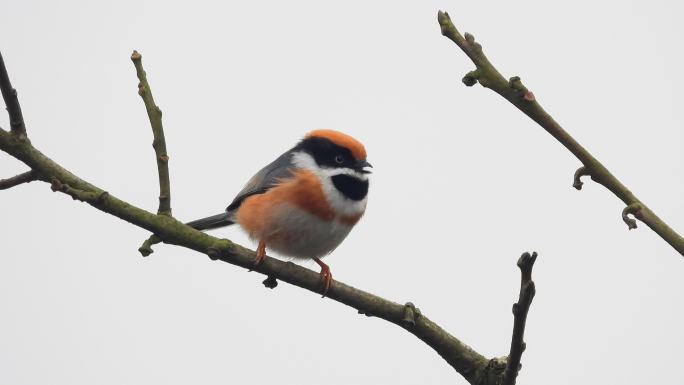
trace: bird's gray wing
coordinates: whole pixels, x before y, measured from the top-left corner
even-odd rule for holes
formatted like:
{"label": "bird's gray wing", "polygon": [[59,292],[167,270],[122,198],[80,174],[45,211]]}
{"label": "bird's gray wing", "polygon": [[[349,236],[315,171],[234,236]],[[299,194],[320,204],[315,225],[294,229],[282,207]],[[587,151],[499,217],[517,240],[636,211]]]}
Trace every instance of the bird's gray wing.
{"label": "bird's gray wing", "polygon": [[292,176],[292,171],[295,167],[292,161],[292,150],[289,150],[263,168],[252,177],[234,199],[231,204],[227,207],[226,211],[230,212],[235,210],[239,207],[243,200],[252,195],[264,193],[274,186],[286,179]]}

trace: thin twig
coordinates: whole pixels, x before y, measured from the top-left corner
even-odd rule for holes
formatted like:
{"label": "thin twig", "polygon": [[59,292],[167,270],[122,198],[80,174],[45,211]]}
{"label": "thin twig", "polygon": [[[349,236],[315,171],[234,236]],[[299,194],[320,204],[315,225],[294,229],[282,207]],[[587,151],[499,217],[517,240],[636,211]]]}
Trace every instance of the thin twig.
{"label": "thin twig", "polygon": [[8,189],[24,183],[28,183],[34,181],[39,180],[38,174],[32,170],[28,171],[10,178],[0,180],[0,190]]}
{"label": "thin twig", "polygon": [[171,201],[170,180],[168,164],[169,157],[167,152],[162,122],[162,113],[159,107],[155,104],[150,86],[146,77],[146,73],[143,68],[142,63],[142,55],[135,50],[130,57],[134,64],[139,81],[138,92],[144,102],[150,122],[154,138],[153,143],[153,147],[155,151],[158,171],[160,191],[158,214],[171,216]]}
{"label": "thin twig", "polygon": [[521,282],[518,302],[513,305],[514,324],[510,351],[504,373],[502,385],[514,385],[520,368],[521,357],[526,347],[524,340],[524,334],[527,315],[532,301],[536,292],[534,283],[531,277],[532,269],[537,257],[536,251],[531,254],[526,252],[522,254],[517,263],[521,271]]}
{"label": "thin twig", "polygon": [[6,67],[1,52],[0,53],[0,89],[9,115],[11,132],[15,135],[24,138],[26,137],[26,129],[20,105],[18,100],[17,91],[12,87]]}
{"label": "thin twig", "polygon": [[[453,24],[448,14],[440,11],[438,15],[438,21],[441,27],[442,34],[459,46],[475,65],[476,69],[465,75],[463,81],[467,86],[471,86],[478,82],[483,86],[492,90],[502,96],[541,126],[578,158],[584,167],[574,179],[574,186],[579,189],[579,175],[590,175],[593,180],[603,185],[625,203],[632,212],[634,207],[639,207],[636,217],[646,224],[684,257],[684,238],[677,233],[664,222],[643,203],[604,166],[560,126],[538,103],[534,94],[525,87],[517,76],[506,80],[490,62],[483,52],[480,44],[475,41],[474,36],[466,32],[463,37]],[[630,222],[626,221],[631,228]]]}

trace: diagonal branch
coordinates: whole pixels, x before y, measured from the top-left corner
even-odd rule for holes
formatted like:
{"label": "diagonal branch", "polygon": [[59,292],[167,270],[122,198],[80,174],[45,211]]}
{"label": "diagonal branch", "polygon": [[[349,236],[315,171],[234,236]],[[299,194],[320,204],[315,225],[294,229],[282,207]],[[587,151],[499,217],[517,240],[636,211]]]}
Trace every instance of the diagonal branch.
{"label": "diagonal branch", "polygon": [[0,88],[8,113],[10,121],[10,127],[12,134],[26,138],[26,130],[24,121],[16,90],[12,87],[4,61],[1,52],[0,54]]}
{"label": "diagonal branch", "polygon": [[[178,245],[207,255],[213,260],[219,260],[267,275],[263,283],[267,288],[274,288],[279,280],[321,294],[320,278],[318,273],[300,266],[268,257],[260,265],[254,266],[255,252],[225,239],[219,239],[194,229],[178,221],[170,215],[170,206],[168,215],[156,215],[128,203],[78,177],[44,155],[29,142],[25,136],[17,135],[0,129],[0,149],[26,164],[42,180],[49,181],[53,191],[60,192],[153,233],[153,237],[166,243]],[[472,349],[425,316],[410,302],[402,305],[350,286],[336,280],[325,294],[328,298],[356,309],[358,313],[383,319],[405,329],[427,344],[472,385],[492,385],[501,383],[506,364],[501,358],[488,359]],[[148,89],[141,66],[136,65],[143,89]],[[158,111],[149,93],[144,92],[150,99],[145,98],[149,113],[151,106]],[[160,115],[152,113],[149,119],[156,119],[160,119]],[[167,171],[167,189],[168,185],[168,168],[164,166]],[[157,126],[161,132],[161,120]],[[160,199],[160,212],[162,204]]]}
{"label": "diagonal branch", "polygon": [[155,152],[158,171],[160,190],[158,214],[171,216],[171,207],[170,202],[171,198],[170,185],[170,180],[168,164],[169,157],[167,152],[162,122],[162,113],[159,107],[155,104],[151,90],[142,65],[142,55],[135,50],[130,57],[134,64],[139,81],[138,92],[144,102],[154,136],[153,145]]}
{"label": "diagonal branch", "polygon": [[[52,182],[52,190],[63,192],[74,199],[83,201],[98,209],[152,232],[165,242],[194,250],[207,255],[214,260],[219,260],[264,274],[267,278],[264,284],[273,287],[276,279],[317,293],[322,293],[318,273],[295,264],[267,257],[261,265],[254,266],[255,252],[225,239],[219,239],[194,229],[168,215],[156,215],[132,205],[81,179],[47,157],[25,140],[22,140],[0,129],[0,149],[20,160]],[[488,359],[472,349],[425,316],[411,304],[402,305],[350,286],[339,281],[335,281],[325,296],[355,309],[361,314],[380,318],[402,327],[426,343],[471,384],[485,385],[498,383],[502,372],[501,362],[497,359]]]}
{"label": "diagonal branch", "polygon": [[513,305],[514,323],[510,352],[507,361],[506,369],[504,373],[502,385],[515,385],[516,380],[520,367],[520,363],[522,355],[526,347],[524,340],[524,334],[527,315],[533,299],[536,292],[535,285],[531,277],[532,269],[537,257],[536,251],[531,254],[527,253],[522,254],[517,263],[521,271],[521,284],[518,302]]}
{"label": "diagonal branch", "polygon": [[34,181],[39,180],[39,176],[35,171],[31,170],[15,176],[10,178],[0,180],[0,190],[8,189],[24,183],[28,183]]}
{"label": "diagonal branch", "polygon": [[476,69],[466,74],[463,81],[467,86],[471,86],[479,82],[482,86],[490,89],[503,97],[536,122],[578,158],[583,166],[576,172],[573,187],[581,189],[580,177],[584,175],[590,175],[592,179],[604,186],[624,202],[627,207],[623,217],[630,228],[636,228],[636,222],[626,216],[629,212],[648,226],[684,257],[684,238],[673,230],[642,202],[590,153],[583,147],[554,120],[541,106],[537,101],[533,93],[526,88],[517,76],[506,80],[484,55],[481,45],[475,41],[474,36],[466,32],[463,37],[453,24],[448,14],[440,11],[438,15],[438,21],[441,27],[442,34],[454,42],[475,63]]}

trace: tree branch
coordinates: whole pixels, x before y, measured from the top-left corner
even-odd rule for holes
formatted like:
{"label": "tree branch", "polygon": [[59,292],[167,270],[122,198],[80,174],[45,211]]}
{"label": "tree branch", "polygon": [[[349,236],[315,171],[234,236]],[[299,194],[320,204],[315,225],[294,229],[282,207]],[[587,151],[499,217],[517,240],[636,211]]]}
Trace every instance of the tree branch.
{"label": "tree branch", "polygon": [[527,315],[536,291],[534,282],[531,279],[532,269],[537,257],[536,251],[531,254],[526,252],[522,254],[517,263],[521,271],[521,282],[518,302],[513,305],[514,324],[510,352],[507,361],[506,369],[504,373],[502,385],[515,385],[516,380],[520,367],[520,363],[522,355],[526,347],[524,340],[524,334]]}
{"label": "tree branch", "polygon": [[32,170],[15,176],[10,178],[0,180],[0,190],[8,189],[24,183],[28,183],[39,179],[38,174]]}
{"label": "tree branch", "polygon": [[[475,65],[477,69],[466,74],[463,81],[467,86],[471,86],[478,82],[484,87],[489,88],[503,97],[540,125],[578,158],[583,165],[575,175],[573,187],[581,189],[580,175],[590,175],[592,179],[604,186],[624,202],[629,212],[646,224],[677,251],[684,256],[684,238],[673,230],[642,202],[607,169],[559,125],[540,105],[533,94],[525,87],[517,76],[506,80],[490,62],[483,52],[480,44],[475,41],[474,36],[466,32],[463,37],[453,24],[448,14],[442,11],[438,12],[438,21],[441,27],[442,34],[454,42],[471,60]],[[626,221],[630,229],[636,227],[636,221],[630,222]]]}
{"label": "tree branch", "polygon": [[0,88],[6,107],[9,116],[11,133],[20,137],[26,138],[26,129],[20,105],[18,100],[17,91],[12,87],[2,54],[0,52]]}
{"label": "tree branch", "polygon": [[[322,290],[318,273],[295,264],[267,257],[261,264],[254,266],[255,252],[225,239],[219,239],[185,225],[169,215],[154,214],[125,202],[78,177],[47,157],[34,147],[26,137],[0,130],[0,149],[28,165],[40,179],[51,182],[52,190],[66,194],[75,200],[83,201],[96,208],[147,230],[155,234],[143,246],[149,248],[152,239],[194,250],[207,255],[213,260],[219,260],[267,275],[263,283],[267,288],[274,288],[280,280],[322,295]],[[326,297],[358,310],[359,314],[381,318],[403,328],[426,343],[470,383],[474,385],[489,385],[500,384],[506,368],[506,361],[499,358],[487,359],[433,322],[425,316],[410,302],[402,305],[350,286],[335,280],[326,293]],[[156,109],[150,94],[143,92],[150,97],[145,100],[148,111]],[[144,73],[141,66],[136,66],[139,74],[144,80]],[[152,124],[161,131],[160,122]],[[146,82],[141,80],[142,88],[147,89]],[[162,167],[168,171],[166,164]]]}
{"label": "tree branch", "polygon": [[[52,190],[63,192],[74,198],[85,202],[102,211],[113,215],[156,234],[166,243],[182,246],[207,255],[214,260],[219,260],[267,275],[272,285],[274,278],[322,295],[318,273],[295,264],[267,257],[261,265],[254,266],[255,252],[225,239],[219,239],[191,228],[169,216],[154,214],[134,206],[79,178],[47,157],[26,141],[19,140],[7,132],[0,131],[0,149],[10,154],[53,181]],[[327,293],[328,298],[357,309],[359,313],[384,319],[402,327],[423,341],[431,347],[472,384],[494,384],[483,379],[492,377],[491,369],[495,369],[489,360],[463,343],[409,305],[402,305],[352,287],[339,281],[335,281]],[[412,312],[411,318],[407,322],[407,312]]]}
{"label": "tree branch", "polygon": [[162,112],[159,107],[155,104],[150,86],[147,80],[145,72],[142,65],[142,55],[136,51],[133,51],[131,58],[136,70],[137,76],[139,80],[138,91],[144,102],[154,136],[153,145],[156,155],[156,160],[158,171],[160,191],[158,214],[171,216],[171,205],[170,178],[168,164],[169,157],[167,152],[162,122]]}

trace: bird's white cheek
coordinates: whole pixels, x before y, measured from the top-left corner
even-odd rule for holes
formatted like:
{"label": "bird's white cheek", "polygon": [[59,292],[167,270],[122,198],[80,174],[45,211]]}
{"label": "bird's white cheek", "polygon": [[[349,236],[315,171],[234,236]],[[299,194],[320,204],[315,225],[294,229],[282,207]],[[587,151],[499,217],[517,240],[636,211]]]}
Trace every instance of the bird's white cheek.
{"label": "bird's white cheek", "polygon": [[342,194],[333,184],[331,177],[327,176],[321,177],[321,184],[327,200],[330,205],[337,214],[345,216],[353,216],[361,214],[365,211],[367,202],[367,196],[362,199],[357,201],[350,199]]}

